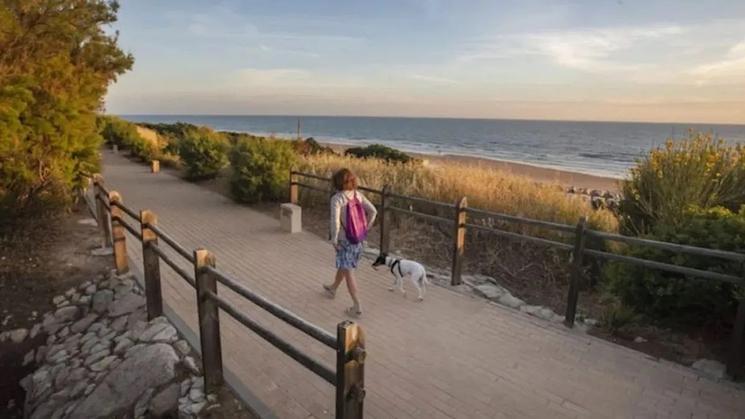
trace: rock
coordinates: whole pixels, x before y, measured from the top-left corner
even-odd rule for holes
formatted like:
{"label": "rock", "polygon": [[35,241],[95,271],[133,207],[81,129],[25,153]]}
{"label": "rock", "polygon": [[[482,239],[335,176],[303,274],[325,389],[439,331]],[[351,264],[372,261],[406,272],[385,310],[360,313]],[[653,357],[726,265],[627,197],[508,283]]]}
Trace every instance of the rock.
{"label": "rock", "polygon": [[582,322],[586,325],[592,327],[596,326],[599,322],[598,320],[590,318],[587,318]]}
{"label": "rock", "polygon": [[81,332],[89,328],[90,325],[98,318],[98,314],[94,313],[90,313],[84,317],[73,324],[69,329],[74,333]]}
{"label": "rock", "polygon": [[181,355],[184,356],[188,355],[191,351],[191,349],[187,341],[183,340],[178,340],[174,345],[174,346]]}
{"label": "rock", "polygon": [[66,349],[61,349],[63,350],[58,351],[52,356],[47,356],[47,360],[49,363],[56,364],[67,361],[68,358],[69,360],[69,354]]}
{"label": "rock", "polygon": [[95,335],[93,336],[99,336],[99,332],[107,327],[102,321],[100,321],[92,324],[91,324],[87,330],[88,333],[91,333]]}
{"label": "rock", "polygon": [[80,396],[83,395],[88,385],[87,381],[80,381],[75,384],[74,385],[71,390],[70,395],[71,398],[75,398]]}
{"label": "rock", "polygon": [[68,306],[60,308],[55,311],[54,316],[59,322],[69,322],[75,319],[79,312],[78,307],[74,306]]}
{"label": "rock", "polygon": [[200,412],[201,412],[206,405],[206,401],[202,401],[202,402],[195,403],[191,405],[190,409],[192,414],[196,416],[198,416]]}
{"label": "rock", "polygon": [[157,322],[151,325],[139,336],[139,340],[146,342],[150,341],[170,326],[169,324]]}
{"label": "rock", "polygon": [[85,379],[88,375],[87,371],[85,368],[79,367],[80,368],[75,368],[70,372],[68,376],[68,380],[71,382],[77,382]]}
{"label": "rock", "polygon": [[44,345],[43,345],[38,348],[36,352],[36,356],[35,360],[37,364],[41,363],[46,357],[47,351],[48,351],[48,347]]}
{"label": "rock", "polygon": [[33,349],[27,353],[24,357],[23,363],[22,366],[26,366],[32,363],[35,359],[35,350]]}
{"label": "rock", "polygon": [[103,418],[111,416],[113,413],[132,405],[144,389],[162,386],[175,378],[175,366],[178,361],[178,356],[170,345],[157,343],[144,348],[125,360],[115,369],[111,371],[89,396],[84,399],[71,413],[70,418]]}
{"label": "rock", "polygon": [[145,344],[136,344],[128,349],[125,354],[125,358],[128,358],[135,355],[138,352],[142,350],[148,346]]}
{"label": "rock", "polygon": [[63,295],[60,295],[53,297],[52,302],[55,306],[57,306],[61,304],[67,298]]}
{"label": "rock", "polygon": [[90,367],[95,363],[107,357],[110,353],[108,349],[105,349],[94,353],[86,358],[84,362],[85,365]]}
{"label": "rock", "polygon": [[66,326],[60,330],[57,334],[58,338],[63,339],[67,337],[70,333],[70,328]]}
{"label": "rock", "polygon": [[125,279],[115,286],[114,286],[113,290],[115,294],[115,298],[119,298],[124,295],[129,293],[133,290],[134,286],[133,280],[129,279]]}
{"label": "rock", "polygon": [[101,340],[91,347],[87,353],[87,354],[92,355],[93,355],[99,352],[109,349],[110,345],[110,343],[103,340]]}
{"label": "rock", "polygon": [[134,417],[137,418],[144,416],[148,408],[148,406],[152,397],[154,390],[153,388],[149,388],[143,392],[143,393],[139,398],[136,403],[134,409]]}
{"label": "rock", "polygon": [[94,284],[92,284],[87,287],[86,287],[84,291],[86,295],[91,295],[95,294],[97,290],[97,286]]}
{"label": "rock", "polygon": [[67,379],[69,373],[69,369],[64,366],[58,370],[54,375],[54,382],[55,388],[59,389],[63,389],[63,387]]}
{"label": "rock", "polygon": [[127,327],[137,333],[137,337],[143,331],[147,328],[147,314],[144,308],[135,311],[128,316],[127,323]]}
{"label": "rock", "polygon": [[635,343],[643,343],[647,342],[647,339],[643,338],[645,337],[637,336],[634,340]]}
{"label": "rock", "polygon": [[150,403],[150,414],[157,418],[166,416],[170,413],[175,413],[178,407],[178,401],[180,394],[180,385],[177,383],[173,383],[164,388],[156,395],[152,399]]}
{"label": "rock", "polygon": [[36,337],[39,333],[41,330],[42,326],[40,323],[36,323],[31,329],[29,337],[32,339]]}
{"label": "rock", "polygon": [[113,254],[113,248],[111,247],[100,247],[102,248],[98,248],[91,250],[90,254],[93,256],[109,256]]}
{"label": "rock", "polygon": [[[55,333],[64,326],[64,321],[59,320],[52,315],[50,315],[45,317],[42,323],[42,327],[46,334],[53,334]],[[67,307],[70,308],[72,307]]]}
{"label": "rock", "polygon": [[2,342],[6,341],[9,337],[9,332],[5,331],[7,332],[4,332],[0,333],[0,342]]}
{"label": "rock", "polygon": [[89,280],[88,280],[78,286],[79,291],[80,290],[84,290],[85,289],[92,284],[93,284],[93,281]]}
{"label": "rock", "polygon": [[198,377],[194,377],[192,380],[192,388],[204,389],[204,378],[200,376]]}
{"label": "rock", "polygon": [[195,375],[199,375],[200,372],[198,367],[195,362],[194,358],[190,357],[191,356],[185,356],[183,360],[183,364],[187,369],[190,372]]}
{"label": "rock", "polygon": [[173,342],[178,338],[176,329],[172,325],[168,324],[164,329],[154,336],[151,340],[153,342]]}
{"label": "rock", "polygon": [[505,293],[497,299],[498,303],[515,309],[519,309],[521,307],[526,304],[524,301],[508,293]]}
{"label": "rock", "polygon": [[55,411],[60,405],[60,400],[50,400],[37,407],[29,417],[29,419],[47,419],[51,418]]}
{"label": "rock", "polygon": [[97,313],[102,313],[106,310],[109,305],[113,300],[114,293],[110,290],[104,289],[96,292],[92,297],[92,310]]}
{"label": "rock", "polygon": [[78,222],[78,224],[90,226],[96,226],[98,225],[96,220],[93,218],[83,218],[85,219],[80,219],[76,222]]}
{"label": "rock", "polygon": [[495,300],[502,296],[506,291],[501,287],[490,284],[482,284],[474,287],[474,291],[478,294],[482,296],[491,300]]}
{"label": "rock", "polygon": [[114,320],[111,325],[111,329],[112,329],[117,332],[120,332],[126,328],[127,322],[127,317],[125,316],[121,316]]}
{"label": "rock", "polygon": [[135,294],[129,293],[122,298],[111,303],[108,308],[109,316],[113,317],[117,317],[121,315],[128,314],[134,311],[138,308],[144,306],[146,301],[143,297]]}
{"label": "rock", "polygon": [[25,340],[29,333],[28,329],[22,328],[18,329],[16,329],[10,332],[10,333],[9,337],[12,342],[17,344],[22,342]]}
{"label": "rock", "polygon": [[134,344],[131,340],[127,339],[121,339],[116,345],[114,349],[114,354],[116,354],[120,355],[125,353],[128,349],[134,345]]}
{"label": "rock", "polygon": [[180,396],[183,397],[187,394],[191,386],[191,382],[188,378],[180,383]]}
{"label": "rock", "polygon": [[217,402],[218,398],[216,394],[212,393],[207,395],[207,400],[209,403],[213,403]]}
{"label": "rock", "polygon": [[91,299],[91,297],[86,295],[85,296],[81,296],[79,300],[78,299],[78,304],[83,305],[87,305],[90,303]]}
{"label": "rock", "polygon": [[693,363],[691,367],[696,370],[702,373],[711,377],[719,379],[723,379],[726,375],[726,366],[720,362],[715,360],[703,359],[699,359]]}
{"label": "rock", "polygon": [[95,363],[91,365],[90,366],[91,371],[95,372],[99,372],[107,369],[112,362],[117,359],[118,359],[117,356],[112,355],[106,357]]}
{"label": "rock", "polygon": [[86,388],[84,393],[87,397],[90,393],[92,393],[95,388],[95,384],[91,383]]}
{"label": "rock", "polygon": [[193,402],[200,402],[205,400],[205,395],[202,389],[192,387],[189,392],[189,399]]}

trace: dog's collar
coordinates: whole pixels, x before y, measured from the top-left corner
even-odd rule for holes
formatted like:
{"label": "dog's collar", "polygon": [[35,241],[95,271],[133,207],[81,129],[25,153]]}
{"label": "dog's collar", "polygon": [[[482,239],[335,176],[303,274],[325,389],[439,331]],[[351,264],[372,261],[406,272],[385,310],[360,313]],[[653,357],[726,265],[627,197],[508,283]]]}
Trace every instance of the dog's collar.
{"label": "dog's collar", "polygon": [[395,275],[394,270],[394,269],[397,265],[398,268],[399,276],[403,277],[403,273],[402,273],[400,264],[401,260],[400,259],[396,259],[390,266],[391,273]]}

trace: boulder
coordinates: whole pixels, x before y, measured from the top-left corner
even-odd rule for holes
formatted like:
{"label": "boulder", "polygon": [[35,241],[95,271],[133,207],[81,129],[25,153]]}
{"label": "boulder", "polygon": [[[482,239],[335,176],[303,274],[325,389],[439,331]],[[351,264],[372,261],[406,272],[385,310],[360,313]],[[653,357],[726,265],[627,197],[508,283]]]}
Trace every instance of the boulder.
{"label": "boulder", "polygon": [[711,377],[719,379],[723,379],[726,375],[726,366],[720,362],[715,360],[704,359],[700,359],[693,363],[691,367],[696,370],[702,373]]}
{"label": "boulder", "polygon": [[106,310],[109,305],[113,300],[114,293],[110,290],[104,289],[105,290],[100,290],[93,294],[92,301],[92,308],[94,312],[98,313],[102,313]]}
{"label": "boulder", "polygon": [[496,300],[504,294],[505,294],[505,290],[501,287],[491,284],[482,284],[474,287],[474,291],[478,294],[482,296],[491,300]]}
{"label": "boulder", "polygon": [[69,322],[75,319],[78,315],[79,311],[78,307],[74,306],[68,306],[57,309],[55,312],[54,315],[58,322]]}
{"label": "boulder", "polygon": [[69,329],[74,333],[82,332],[87,329],[99,316],[95,313],[91,313],[74,323]]}
{"label": "boulder", "polygon": [[12,342],[17,344],[22,342],[25,340],[29,333],[28,329],[22,328],[18,329],[16,329],[10,332],[10,339]]}
{"label": "boulder", "polygon": [[177,383],[173,383],[163,389],[153,397],[150,403],[150,413],[153,417],[158,418],[168,416],[172,416],[176,411],[178,407],[178,401],[180,394],[180,385]]}
{"label": "boulder", "polygon": [[173,348],[166,344],[153,344],[138,351],[132,356],[126,359],[107,375],[104,379],[70,414],[70,418],[90,419],[111,417],[134,404],[145,389],[158,387],[165,384],[174,379],[175,375],[175,366],[179,359]]}
{"label": "boulder", "polygon": [[138,308],[144,306],[146,302],[143,297],[132,293],[129,293],[120,299],[115,301],[110,304],[108,308],[109,316],[116,317],[133,312]]}

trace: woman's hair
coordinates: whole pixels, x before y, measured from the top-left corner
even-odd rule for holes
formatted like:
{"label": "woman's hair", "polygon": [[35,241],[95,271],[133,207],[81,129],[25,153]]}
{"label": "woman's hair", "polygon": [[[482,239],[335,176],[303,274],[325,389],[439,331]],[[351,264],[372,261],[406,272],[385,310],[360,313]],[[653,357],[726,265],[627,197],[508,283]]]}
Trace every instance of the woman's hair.
{"label": "woman's hair", "polygon": [[357,179],[353,172],[347,168],[343,168],[334,173],[332,177],[333,185],[337,191],[349,190],[353,190],[357,188]]}

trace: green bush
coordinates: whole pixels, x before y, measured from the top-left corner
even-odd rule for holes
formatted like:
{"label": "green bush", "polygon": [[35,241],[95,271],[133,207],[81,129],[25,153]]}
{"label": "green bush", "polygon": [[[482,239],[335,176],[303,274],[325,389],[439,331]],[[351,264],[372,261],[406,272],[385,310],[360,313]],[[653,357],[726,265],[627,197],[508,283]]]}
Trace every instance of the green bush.
{"label": "green bush", "polygon": [[263,201],[274,201],[282,198],[286,192],[289,179],[289,172],[295,162],[296,158],[292,143],[287,141],[259,138],[253,140],[241,139],[233,147],[230,156],[230,160],[233,172],[231,180],[231,188],[234,198],[241,202],[253,203]]}
{"label": "green bush", "polygon": [[360,158],[375,158],[385,160],[386,162],[407,163],[417,160],[398,150],[385,146],[377,144],[373,144],[366,147],[358,147],[350,148],[345,151],[345,155]]}
{"label": "green bush", "polygon": [[[605,270],[608,290],[619,297],[624,304],[639,312],[658,319],[675,323],[705,325],[711,322],[728,321],[733,317],[737,301],[736,294],[738,290],[731,284],[719,281],[688,277],[678,274],[649,269],[619,262],[609,264]],[[658,224],[646,238],[657,240],[695,246],[739,252],[745,252],[745,206],[737,213],[721,207],[700,209],[690,207],[682,213],[678,225]],[[716,258],[684,255],[648,247],[632,246],[624,252],[631,256],[716,272],[741,275],[742,268],[739,264]]]}
{"label": "green bush", "polygon": [[707,208],[722,206],[736,212],[745,202],[745,150],[742,145],[730,145],[709,135],[691,131],[687,139],[677,142],[670,140],[664,146],[654,150],[631,170],[629,178],[623,183],[623,197],[619,210],[623,232],[630,234],[646,234],[653,230],[657,222],[675,226],[680,225],[683,219],[683,213],[688,206]]}
{"label": "green bush", "polygon": [[99,123],[102,136],[108,144],[116,145],[123,149],[129,150],[132,156],[139,158],[144,161],[147,161],[158,158],[161,152],[157,144],[142,137],[138,133],[136,124],[113,116],[102,116]]}
{"label": "green bush", "polygon": [[116,19],[118,5],[114,2],[87,0],[42,0],[29,2],[15,0],[0,2],[0,224],[17,225],[12,221],[17,217],[28,217],[63,208],[72,201],[75,190],[86,184],[85,176],[97,171],[99,161],[98,150],[102,141],[96,123],[96,113],[100,108],[109,84],[131,67],[133,59],[117,47],[117,35],[107,29]]}
{"label": "green bush", "polygon": [[227,163],[227,159],[226,155],[227,145],[223,137],[208,128],[200,127],[201,128],[191,129],[186,131],[184,137],[178,141],[178,153],[180,158],[186,169],[186,178],[192,180],[200,180],[214,178]]}

